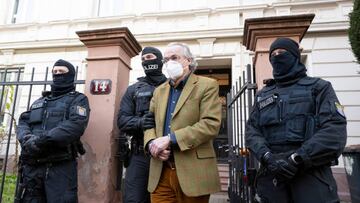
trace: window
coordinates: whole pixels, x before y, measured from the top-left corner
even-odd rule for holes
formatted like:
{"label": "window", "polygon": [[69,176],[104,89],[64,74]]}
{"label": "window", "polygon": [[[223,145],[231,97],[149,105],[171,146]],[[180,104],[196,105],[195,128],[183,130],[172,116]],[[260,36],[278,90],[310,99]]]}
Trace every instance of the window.
{"label": "window", "polygon": [[11,23],[14,24],[16,23],[18,11],[19,5],[19,1],[21,0],[14,0],[13,15],[12,13]]}
{"label": "window", "polygon": [[114,16],[120,15],[124,13],[125,9],[125,4],[124,0],[98,0],[98,15],[99,17]]}
{"label": "window", "polygon": [[34,10],[35,8],[34,6],[35,0],[13,0],[13,7],[11,19],[11,23],[16,24],[14,23],[19,23],[32,22],[35,18],[36,14],[37,16],[38,11]]}

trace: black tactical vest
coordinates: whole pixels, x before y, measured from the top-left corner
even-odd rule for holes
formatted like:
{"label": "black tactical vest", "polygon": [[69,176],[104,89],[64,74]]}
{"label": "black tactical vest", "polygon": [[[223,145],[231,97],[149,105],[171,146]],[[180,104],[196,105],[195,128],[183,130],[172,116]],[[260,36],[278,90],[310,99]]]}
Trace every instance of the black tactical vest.
{"label": "black tactical vest", "polygon": [[[271,148],[275,146],[292,145],[296,148],[309,138],[316,132],[317,122],[317,113],[318,111],[316,101],[316,96],[318,92],[326,83],[319,78],[305,77],[294,84],[282,87],[275,85],[267,86],[258,94],[257,101],[258,108],[260,113],[259,118],[259,124],[264,135]],[[283,151],[276,148],[275,151]],[[283,149],[286,151],[290,149]]]}
{"label": "black tactical vest", "polygon": [[[35,101],[32,105],[30,109],[30,115],[29,122],[31,129],[32,133],[36,136],[42,136],[48,131],[56,127],[61,122],[68,119],[71,104],[74,100],[79,94],[78,92],[69,92],[69,93],[56,97],[43,97]],[[52,146],[48,148],[41,158],[44,162],[49,161],[53,161],[59,159],[67,159],[74,158],[74,153],[72,149],[71,145],[66,147]]]}
{"label": "black tactical vest", "polygon": [[145,82],[140,82],[142,81],[135,83],[135,91],[133,97],[133,98],[135,102],[136,109],[135,110],[135,114],[138,116],[142,116],[149,111],[150,103],[151,99],[153,95],[153,91],[157,88]]}

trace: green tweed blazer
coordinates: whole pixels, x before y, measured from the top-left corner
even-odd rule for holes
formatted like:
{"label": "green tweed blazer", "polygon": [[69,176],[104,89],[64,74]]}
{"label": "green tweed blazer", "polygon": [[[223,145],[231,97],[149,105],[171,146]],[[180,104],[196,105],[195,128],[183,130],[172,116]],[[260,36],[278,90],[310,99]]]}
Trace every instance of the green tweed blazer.
{"label": "green tweed blazer", "polygon": [[[176,170],[180,185],[183,192],[188,196],[199,196],[213,193],[220,190],[220,183],[215,152],[213,146],[212,141],[218,134],[221,122],[221,106],[218,95],[219,89],[218,83],[212,79],[191,74],[186,83],[175,108],[171,121],[171,129],[175,134],[180,149],[174,149],[174,155]],[[151,140],[163,135],[164,122],[170,90],[169,82],[165,82],[154,91],[150,106],[150,111],[155,113],[156,128],[145,130],[144,141],[144,147]],[[148,185],[148,191],[153,192],[157,186],[162,173],[163,162],[155,158],[151,158],[150,171]]]}

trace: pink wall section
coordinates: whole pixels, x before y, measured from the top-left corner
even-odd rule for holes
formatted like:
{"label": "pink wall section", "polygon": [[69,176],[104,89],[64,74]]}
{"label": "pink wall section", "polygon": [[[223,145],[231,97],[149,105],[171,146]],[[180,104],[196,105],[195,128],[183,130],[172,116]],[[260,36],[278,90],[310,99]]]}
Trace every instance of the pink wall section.
{"label": "pink wall section", "polygon": [[[78,169],[79,197],[79,202],[95,203],[102,202],[119,202],[121,197],[120,192],[115,191],[117,172],[117,161],[115,157],[117,150],[117,144],[115,139],[118,135],[117,120],[117,116],[120,104],[120,99],[126,90],[129,82],[130,60],[141,51],[141,47],[127,28],[115,28],[113,29],[94,30],[77,32],[81,41],[85,44],[88,49],[88,64],[86,76],[85,93],[89,99],[91,110],[91,114],[88,126],[82,140],[86,149],[86,154],[79,159]],[[94,95],[90,93],[90,84],[93,79],[110,79],[112,83],[111,93],[106,95]]]}

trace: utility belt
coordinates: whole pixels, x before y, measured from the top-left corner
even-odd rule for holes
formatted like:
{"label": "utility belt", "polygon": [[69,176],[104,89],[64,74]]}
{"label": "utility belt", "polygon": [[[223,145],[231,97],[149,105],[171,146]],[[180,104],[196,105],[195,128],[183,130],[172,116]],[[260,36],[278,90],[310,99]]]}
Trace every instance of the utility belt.
{"label": "utility belt", "polygon": [[78,156],[78,154],[82,155],[85,153],[85,149],[84,149],[82,144],[81,141],[78,141],[74,143],[69,145],[65,148],[61,149],[57,149],[48,150],[42,153],[46,155],[44,156],[33,156],[25,154],[21,154],[20,158],[21,160],[24,164],[33,165],[38,165],[46,163],[57,163],[71,160],[75,160]]}
{"label": "utility belt", "polygon": [[131,152],[135,154],[139,154],[142,153],[143,155],[144,151],[144,146],[143,145],[131,144]]}
{"label": "utility belt", "polygon": [[42,158],[38,158],[25,155],[21,155],[20,158],[23,164],[30,165],[40,165],[50,163],[59,163],[68,161],[77,159],[72,155],[70,154],[63,154],[65,155],[54,156],[50,156]]}
{"label": "utility belt", "polygon": [[144,154],[144,148],[143,141],[138,139],[134,138],[134,135],[133,138],[131,140],[131,152],[134,154]]}

